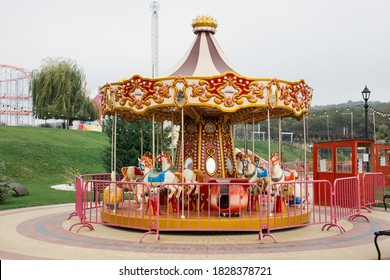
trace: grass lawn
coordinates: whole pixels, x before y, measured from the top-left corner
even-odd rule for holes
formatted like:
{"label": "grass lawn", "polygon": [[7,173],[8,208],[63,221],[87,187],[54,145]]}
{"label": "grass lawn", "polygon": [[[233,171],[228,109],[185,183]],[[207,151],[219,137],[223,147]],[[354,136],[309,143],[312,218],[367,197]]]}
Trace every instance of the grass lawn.
{"label": "grass lawn", "polygon": [[5,173],[8,182],[17,182],[26,186],[29,192],[28,196],[13,197],[0,204],[0,209],[18,208],[19,207],[74,202],[75,197],[75,193],[70,191],[63,191],[51,189],[50,186],[65,183],[65,170],[70,167],[79,170],[81,174],[92,173],[101,173],[105,171],[102,159],[102,150],[105,145],[108,145],[106,134],[97,132],[82,131],[55,129],[32,127],[12,127],[0,126],[0,162],[4,162],[6,168]]}

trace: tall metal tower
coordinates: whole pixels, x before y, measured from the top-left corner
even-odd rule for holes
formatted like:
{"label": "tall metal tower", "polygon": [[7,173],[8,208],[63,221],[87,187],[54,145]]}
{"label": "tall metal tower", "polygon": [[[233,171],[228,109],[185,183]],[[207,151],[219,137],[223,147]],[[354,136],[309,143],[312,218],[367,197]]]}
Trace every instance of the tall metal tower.
{"label": "tall metal tower", "polygon": [[154,1],[150,4],[150,8],[152,12],[151,25],[151,39],[152,49],[151,47],[152,55],[152,78],[154,78],[158,76],[158,45],[159,37],[158,16],[158,12],[160,8],[160,4],[156,1]]}

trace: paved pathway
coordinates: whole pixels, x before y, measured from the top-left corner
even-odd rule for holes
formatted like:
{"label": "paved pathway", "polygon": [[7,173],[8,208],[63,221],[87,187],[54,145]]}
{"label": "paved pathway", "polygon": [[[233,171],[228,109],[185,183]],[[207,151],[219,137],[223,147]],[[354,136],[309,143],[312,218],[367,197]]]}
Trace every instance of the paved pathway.
{"label": "paved pathway", "polygon": [[[335,228],[325,231],[321,231],[321,226],[311,226],[294,229],[276,231],[272,232],[277,239],[277,244],[270,238],[266,236],[264,244],[259,244],[256,233],[192,233],[162,232],[160,241],[155,243],[155,235],[150,235],[145,238],[143,244],[138,242],[143,232],[141,231],[116,228],[99,225],[94,225],[95,231],[84,228],[78,233],[69,231],[70,226],[77,222],[77,217],[66,220],[74,209],[74,204],[55,205],[0,211],[0,259],[20,260],[27,259],[92,260],[149,260],[153,259],[176,260],[222,260],[226,259],[235,260],[258,259],[275,260],[375,260],[378,256],[373,242],[375,231],[390,229],[390,211],[386,211],[382,208],[374,208],[372,213],[366,214],[370,219],[370,223],[358,218],[351,222],[343,220],[339,222],[347,231],[342,234]],[[390,237],[381,237],[379,241],[383,259],[390,260]]]}

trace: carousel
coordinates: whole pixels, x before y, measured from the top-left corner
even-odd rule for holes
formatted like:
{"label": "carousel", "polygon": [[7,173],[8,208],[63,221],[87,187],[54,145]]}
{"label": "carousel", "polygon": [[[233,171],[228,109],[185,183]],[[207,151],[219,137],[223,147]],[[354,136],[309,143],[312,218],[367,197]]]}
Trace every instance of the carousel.
{"label": "carousel", "polygon": [[[297,225],[307,222],[309,209],[298,199],[293,202],[297,207],[289,207],[289,198],[279,198],[281,191],[269,188],[269,182],[276,182],[280,180],[298,180],[293,171],[289,172],[279,170],[280,158],[269,150],[269,163],[261,165],[251,154],[236,153],[233,136],[234,124],[252,124],[276,118],[292,117],[300,120],[309,112],[312,95],[312,89],[302,80],[291,82],[274,78],[253,78],[244,76],[231,65],[223,53],[214,36],[218,25],[213,18],[203,16],[195,19],[192,24],[195,39],[185,55],[165,76],[154,78],[149,78],[138,75],[112,83],[107,83],[99,89],[103,115],[112,117],[114,125],[117,118],[132,122],[147,120],[152,121],[153,128],[155,123],[168,121],[179,127],[177,146],[170,151],[155,151],[154,141],[152,151],[139,157],[139,166],[126,167],[122,168],[122,181],[115,180],[117,174],[111,175],[116,184],[111,184],[106,188],[100,215],[103,222],[109,225],[162,230],[229,230],[236,231],[261,230],[270,225],[269,219],[290,219],[292,215],[287,215],[286,211],[294,211],[294,221]],[[161,172],[155,172],[155,162],[162,162]],[[153,141],[155,137],[153,129]]]}

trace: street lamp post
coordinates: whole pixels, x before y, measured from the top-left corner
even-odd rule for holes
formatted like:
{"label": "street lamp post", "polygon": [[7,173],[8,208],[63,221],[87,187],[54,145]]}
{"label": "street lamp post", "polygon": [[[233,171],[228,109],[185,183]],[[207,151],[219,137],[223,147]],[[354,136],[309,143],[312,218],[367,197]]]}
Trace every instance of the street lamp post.
{"label": "street lamp post", "polygon": [[345,112],[340,114],[350,114],[351,116],[351,139],[353,139],[353,112]]}
{"label": "street lamp post", "polygon": [[362,92],[362,96],[365,102],[364,109],[365,107],[365,139],[368,140],[368,105],[367,103],[370,97],[370,93],[371,93],[369,89],[368,89],[366,85],[364,89]]}

